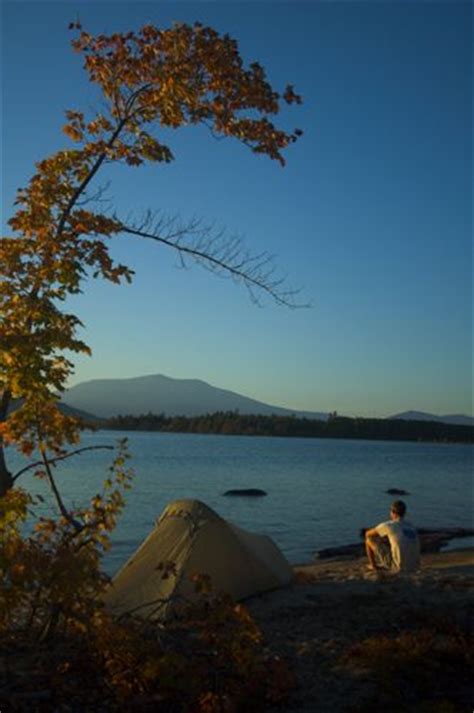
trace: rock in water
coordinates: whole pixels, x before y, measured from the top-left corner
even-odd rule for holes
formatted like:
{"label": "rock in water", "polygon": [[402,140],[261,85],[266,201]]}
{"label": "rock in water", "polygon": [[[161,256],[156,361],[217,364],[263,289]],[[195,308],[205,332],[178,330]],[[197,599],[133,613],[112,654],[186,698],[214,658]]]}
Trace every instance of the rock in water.
{"label": "rock in water", "polygon": [[227,496],[243,496],[258,497],[265,496],[268,494],[264,490],[253,488],[248,488],[246,489],[232,489],[227,491],[222,495]]}
{"label": "rock in water", "polygon": [[389,489],[385,491],[387,494],[396,495],[410,495],[410,493],[409,492],[402,489],[392,488]]}

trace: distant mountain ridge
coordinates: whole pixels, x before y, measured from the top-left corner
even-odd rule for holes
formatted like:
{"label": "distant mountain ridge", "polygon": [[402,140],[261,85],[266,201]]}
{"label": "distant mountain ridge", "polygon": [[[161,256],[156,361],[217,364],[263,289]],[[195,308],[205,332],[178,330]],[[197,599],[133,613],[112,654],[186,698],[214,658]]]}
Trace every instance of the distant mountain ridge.
{"label": "distant mountain ridge", "polygon": [[[63,399],[64,404],[101,418],[107,418],[122,415],[139,416],[150,412],[156,414],[164,413],[168,416],[182,415],[191,417],[219,411],[238,411],[243,414],[262,415],[272,415],[305,417],[311,419],[328,420],[329,414],[325,412],[301,411],[270,405],[229,390],[219,388],[197,379],[176,379],[159,374],[121,379],[97,379],[80,383],[68,390]],[[458,425],[474,426],[474,418],[459,414],[440,416],[420,411],[411,410],[394,415],[388,419],[432,421]]]}
{"label": "distant mountain ridge", "polygon": [[391,421],[396,419],[403,420],[432,421],[457,425],[463,425],[474,426],[474,418],[472,417],[460,414],[456,414],[442,415],[440,416],[424,412],[410,410],[388,417]]}
{"label": "distant mountain ridge", "polygon": [[124,379],[100,379],[82,382],[71,388],[64,394],[63,402],[74,408],[92,413],[99,417],[106,418],[121,414],[138,416],[150,412],[157,414],[164,413],[168,416],[182,415],[195,416],[218,411],[238,411],[244,414],[279,415],[293,415],[315,419],[327,420],[328,413],[293,410],[267,404],[229,390],[220,389],[198,379],[177,379],[158,374]]}

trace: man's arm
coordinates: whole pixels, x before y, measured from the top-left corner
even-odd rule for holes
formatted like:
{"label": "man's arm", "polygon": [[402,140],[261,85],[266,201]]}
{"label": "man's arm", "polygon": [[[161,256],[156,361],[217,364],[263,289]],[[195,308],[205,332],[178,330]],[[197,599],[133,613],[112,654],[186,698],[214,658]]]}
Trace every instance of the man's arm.
{"label": "man's arm", "polygon": [[372,528],[370,528],[365,531],[365,538],[371,538],[380,537],[376,527]]}
{"label": "man's arm", "polygon": [[366,552],[369,562],[369,568],[373,570],[377,570],[376,552],[380,538],[377,527],[373,528],[368,528],[365,532],[365,548]]}

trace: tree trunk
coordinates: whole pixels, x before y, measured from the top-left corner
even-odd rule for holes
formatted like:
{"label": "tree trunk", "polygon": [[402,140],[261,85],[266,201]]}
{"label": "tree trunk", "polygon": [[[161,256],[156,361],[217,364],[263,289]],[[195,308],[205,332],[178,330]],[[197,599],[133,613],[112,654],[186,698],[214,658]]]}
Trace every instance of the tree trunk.
{"label": "tree trunk", "polygon": [[[13,487],[13,482],[12,475],[6,465],[4,448],[2,439],[0,435],[0,497],[6,494],[7,491]],[[11,392],[5,388],[2,393],[0,403],[0,423],[3,423],[6,419],[11,398]]]}
{"label": "tree trunk", "polygon": [[7,492],[7,491],[13,487],[13,482],[11,474],[7,468],[4,455],[4,450],[3,445],[0,444],[0,497],[3,497]]}

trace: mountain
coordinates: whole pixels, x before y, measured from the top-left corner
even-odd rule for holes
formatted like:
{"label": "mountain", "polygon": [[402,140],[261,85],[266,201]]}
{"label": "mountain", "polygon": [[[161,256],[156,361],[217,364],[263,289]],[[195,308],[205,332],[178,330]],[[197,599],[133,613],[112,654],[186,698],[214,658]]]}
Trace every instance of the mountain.
{"label": "mountain", "polygon": [[407,411],[388,417],[391,420],[405,420],[428,421],[440,422],[449,424],[474,426],[474,418],[472,417],[459,414],[444,415],[440,416],[424,412],[416,411]]}
{"label": "mountain", "polygon": [[176,379],[157,374],[125,379],[100,379],[82,382],[71,388],[64,394],[64,402],[71,407],[96,414],[99,417],[110,417],[120,415],[139,415],[151,412],[156,414],[164,413],[168,416],[180,415],[195,416],[218,411],[238,411],[243,414],[282,415],[291,415],[316,419],[327,420],[328,413],[299,411],[269,405],[228,390],[217,388],[201,380],[187,379]]}
{"label": "mountain", "polygon": [[90,424],[100,420],[97,416],[93,414],[73,407],[63,402],[58,405],[60,409],[65,415],[80,418],[84,421]]}
{"label": "mountain", "polygon": [[[59,408],[65,415],[80,418],[87,423],[92,424],[100,419],[96,416],[90,413],[77,409],[63,402],[59,404]],[[16,410],[20,407],[22,403],[22,399],[12,399],[8,409],[8,413],[14,412]]]}
{"label": "mountain", "polygon": [[[177,379],[158,374],[124,379],[100,379],[82,382],[71,388],[64,395],[63,402],[65,407],[71,407],[85,413],[77,413],[87,420],[92,421],[94,417],[105,418],[121,415],[139,416],[150,412],[156,414],[195,416],[218,411],[238,411],[243,414],[277,415],[286,416],[292,415],[327,421],[329,414],[321,412],[298,411],[267,404],[231,391],[215,387],[203,381],[194,379]],[[407,411],[388,417],[391,420],[430,421],[459,425],[474,426],[474,418],[457,414],[440,416],[419,411]]]}

